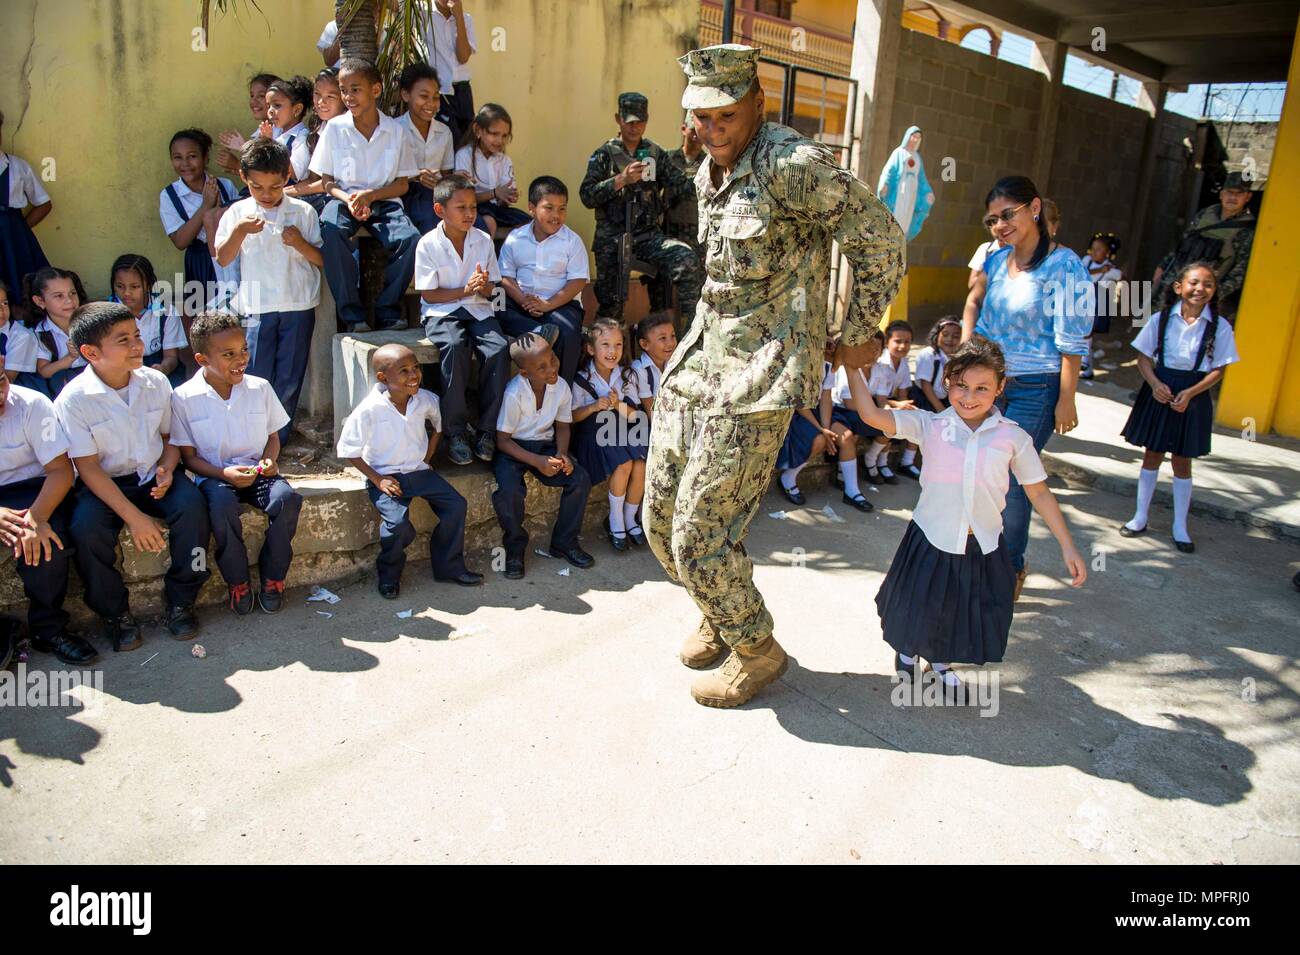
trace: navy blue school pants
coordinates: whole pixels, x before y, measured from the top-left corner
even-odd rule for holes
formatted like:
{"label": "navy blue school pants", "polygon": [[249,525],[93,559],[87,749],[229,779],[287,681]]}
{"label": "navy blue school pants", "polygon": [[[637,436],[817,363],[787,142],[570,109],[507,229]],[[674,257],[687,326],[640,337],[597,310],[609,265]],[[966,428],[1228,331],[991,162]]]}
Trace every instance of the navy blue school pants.
{"label": "navy blue school pants", "polygon": [[433,574],[437,577],[452,577],[465,573],[464,547],[467,501],[444,479],[430,468],[406,473],[387,475],[399,481],[402,493],[400,497],[392,497],[380,491],[374,484],[367,482],[366,491],[381,517],[380,538],[381,549],[377,562],[377,574],[381,584],[399,584],[406,560],[405,550],[415,538],[416,532],[409,518],[410,506],[416,497],[424,498],[439,520],[430,538],[430,559]]}
{"label": "navy blue school pants", "polygon": [[[558,514],[551,534],[551,547],[566,550],[578,546],[578,535],[591,486],[587,472],[576,462],[572,473],[567,475],[561,471],[550,477],[504,453],[498,451],[492,463],[498,487],[491,498],[503,531],[503,543],[509,557],[523,557],[530,537],[524,527],[526,490],[524,476],[530,471],[543,485],[563,488]],[[557,450],[554,442],[515,439],[516,444],[528,452],[551,457]]]}
{"label": "navy blue school pants", "polygon": [[[997,405],[1004,416],[1019,426],[1030,435],[1035,451],[1041,452],[1054,432],[1055,422],[1055,408],[1060,393],[1059,372],[1007,377],[1003,394],[997,399]],[[1003,513],[1003,533],[1013,568],[1017,573],[1024,569],[1032,507],[1021,485],[1012,474],[1010,480]]]}
{"label": "navy blue school pants", "polygon": [[420,235],[408,217],[400,201],[384,200],[372,204],[370,217],[363,223],[353,217],[340,199],[330,198],[320,218],[326,279],[336,302],[340,322],[352,329],[366,324],[366,315],[360,299],[358,267],[350,241],[362,225],[383,245],[390,258],[384,272],[384,284],[375,304],[376,323],[381,326],[400,323],[401,319],[401,298],[413,276],[415,252]]}
{"label": "navy blue school pants", "polygon": [[281,443],[286,443],[292,431],[292,421],[299,401],[315,323],[315,309],[307,309],[296,311],[263,313],[248,317],[250,358],[249,373],[269,381],[289,417],[290,421],[279,432]]}
{"label": "navy blue school pants", "polygon": [[583,332],[584,313],[580,299],[576,299],[539,317],[535,318],[509,299],[506,308],[499,316],[501,326],[507,335],[514,339],[527,332],[537,332],[545,323],[558,327],[558,335],[554,347],[560,363],[560,375],[566,383],[572,383],[583,354],[584,343]]}
{"label": "navy blue school pants", "polygon": [[215,557],[220,572],[228,585],[248,583],[250,579],[248,555],[244,544],[241,520],[241,504],[252,504],[267,515],[269,522],[258,560],[261,579],[282,581],[286,578],[293,554],[292,547],[303,499],[283,477],[257,477],[253,485],[238,489],[222,479],[206,478],[197,486],[206,500],[215,546]]}
{"label": "navy blue school pants", "polygon": [[[50,526],[64,544],[63,550],[52,546],[51,560],[43,559],[35,566],[27,565],[21,558],[16,561],[16,567],[29,603],[27,616],[29,635],[34,638],[53,639],[66,628],[69,618],[63,607],[68,585],[68,573],[73,545],[67,530],[67,521],[70,508],[70,499],[66,498],[49,518]],[[16,510],[29,508],[39,494],[45,479],[44,475],[0,487],[0,506]]]}
{"label": "navy blue school pants", "polygon": [[478,320],[463,307],[443,316],[427,316],[423,321],[425,335],[439,350],[441,378],[440,405],[443,433],[450,438],[465,433],[468,425],[466,393],[474,355],[478,354],[481,364],[478,382],[478,409],[477,430],[494,434],[503,395],[510,373],[510,359],[507,339],[496,315]]}
{"label": "navy blue school pants", "polygon": [[[186,474],[177,473],[167,493],[158,501],[149,496],[155,481],[138,486],[135,474],[114,478],[115,483],[130,502],[148,516],[162,519],[167,524],[170,565],[163,580],[167,606],[191,606],[209,575],[206,563],[206,549],[210,534],[208,511],[203,496]],[[128,592],[115,565],[118,538],[124,522],[114,511],[83,484],[78,481],[70,524],[70,533],[75,546],[75,561],[84,585],[84,601],[91,610],[105,618],[117,617],[129,611]]]}

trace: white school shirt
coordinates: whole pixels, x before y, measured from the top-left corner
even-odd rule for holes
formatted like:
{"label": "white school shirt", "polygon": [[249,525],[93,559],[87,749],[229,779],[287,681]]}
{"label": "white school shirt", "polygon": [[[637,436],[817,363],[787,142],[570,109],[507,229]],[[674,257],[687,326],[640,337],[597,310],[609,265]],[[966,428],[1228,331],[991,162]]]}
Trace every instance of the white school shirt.
{"label": "white school shirt", "polygon": [[20,322],[10,320],[0,327],[0,334],[5,340],[4,366],[6,371],[25,372],[36,372],[37,340],[32,330]]}
{"label": "white school shirt", "polygon": [[[643,395],[640,385],[640,378],[634,373],[630,373],[624,381],[622,366],[616,366],[608,379],[602,378],[592,363],[584,363],[577,373],[590,383],[599,398],[603,398],[614,392],[621,399],[627,399],[639,408]],[[576,376],[571,388],[571,411],[596,402],[591,394],[577,382]],[[648,394],[644,397],[654,397]]]}
{"label": "white school shirt", "polygon": [[530,225],[512,230],[507,236],[501,249],[500,268],[502,276],[512,278],[526,294],[530,293],[546,300],[562,289],[567,282],[577,279],[588,280],[590,276],[587,250],[581,238],[565,225],[556,232],[538,242],[534,232],[535,225]]}
{"label": "white school shirt", "polygon": [[[832,391],[833,404],[840,407],[856,411],[849,386],[848,371],[843,365],[835,370]],[[861,381],[868,386],[868,393],[875,394],[870,388],[870,380],[859,368],[858,373]],[[875,378],[874,367],[871,378]]]}
{"label": "white school shirt", "polygon": [[885,351],[872,369],[869,382],[871,394],[891,398],[899,388],[905,393],[912,383],[911,371],[906,355],[899,363],[898,368],[894,367],[888,353]]}
{"label": "white school shirt", "polygon": [[308,243],[319,248],[322,240],[318,214],[312,206],[300,199],[284,195],[280,204],[272,209],[263,208],[252,196],[235,202],[219,224],[216,240],[218,245],[227,239],[244,216],[253,214],[267,221],[261,232],[245,236],[239,250],[240,284],[230,306],[243,315],[298,311],[316,308],[320,298],[320,270],[300,253],[283,242],[283,232],[287,226],[296,226]]}
{"label": "white school shirt", "polygon": [[142,314],[136,320],[145,349],[146,356],[168,349],[185,349],[189,344],[180,318],[175,309],[163,303],[158,299],[154,299]]}
{"label": "white school shirt", "polygon": [[976,271],[982,271],[987,256],[998,250],[1001,247],[996,239],[990,239],[990,240],[978,246],[968,263],[969,268]]}
{"label": "white school shirt", "polygon": [[[471,80],[470,65],[459,63],[456,57],[457,26],[454,16],[443,16],[431,3],[424,40],[433,67],[445,92],[450,94],[452,83]],[[472,17],[469,13],[464,13],[466,36],[472,52],[476,52],[476,42]]]}
{"label": "white school shirt", "polygon": [[309,131],[304,123],[300,123],[291,128],[277,132],[274,137],[275,141],[284,146],[289,152],[290,156],[291,172],[293,179],[300,181],[308,174],[308,168],[311,157],[311,151],[308,145]]}
{"label": "white school shirt", "polygon": [[430,129],[427,137],[422,134],[415,125],[408,111],[400,116],[397,120],[412,150],[413,157],[418,169],[447,170],[454,168],[454,153],[453,134],[448,126],[436,118],[430,121]]}
{"label": "white school shirt", "polygon": [[[186,213],[185,219],[179,216],[165,188],[160,192],[159,201],[160,217],[164,231],[169,237],[182,227],[195,213],[202,203],[202,193],[190,190],[180,178],[171,183]],[[222,177],[217,177],[225,192],[219,193],[219,201],[233,200],[237,196],[238,190],[231,181]],[[200,228],[196,239],[206,241],[206,229]],[[221,271],[218,267],[218,276],[221,277]]]}
{"label": "white school shirt", "polygon": [[501,152],[491,156],[486,155],[473,144],[468,144],[458,149],[455,154],[455,171],[463,173],[474,181],[476,192],[485,192],[514,181],[513,163],[507,154]]}
{"label": "white school shirt", "polygon": [[317,50],[322,53],[336,42],[338,35],[338,29],[337,22],[332,19],[325,25],[316,45]]}
{"label": "white school shirt", "polygon": [[893,410],[896,435],[919,446],[923,456],[920,479],[921,495],[911,517],[934,547],[952,554],[965,555],[968,531],[973,531],[983,553],[990,554],[997,548],[1010,473],[1024,486],[1045,481],[1047,477],[1029,434],[994,410],[974,432],[959,416],[954,408],[939,413],[917,410]]}
{"label": "white school shirt", "polygon": [[69,450],[68,439],[56,416],[53,404],[45,395],[25,387],[10,385],[0,420],[0,487],[44,475],[44,466]]}
{"label": "white school shirt", "polygon": [[400,474],[431,469],[425,459],[429,438],[425,423],[429,421],[435,434],[441,430],[440,406],[437,396],[427,389],[420,389],[409,399],[405,415],[392,404],[385,385],[377,383],[346,419],[337,446],[337,455],[341,458],[360,458],[381,475]]}
{"label": "white school shirt", "polygon": [[[415,261],[414,286],[417,291],[441,289],[464,289],[478,264],[485,267],[492,282],[499,283],[501,276],[492,239],[482,230],[472,227],[468,230],[464,243],[464,258],[459,255],[451,241],[446,235],[444,223],[440,222],[435,228],[421,237],[417,245]],[[470,295],[448,302],[432,303],[421,300],[421,317],[443,316],[463,307],[477,319],[490,318],[494,312],[492,302],[482,296]]]}
{"label": "white school shirt", "polygon": [[922,382],[929,382],[936,396],[940,398],[944,398],[948,395],[944,381],[944,370],[948,361],[948,357],[942,350],[935,347],[927,346],[918,353],[916,365],[915,379],[918,386]]}
{"label": "white school shirt", "polygon": [[378,126],[368,140],[356,129],[354,116],[348,111],[328,121],[320,128],[318,141],[309,165],[310,172],[333,177],[339,188],[349,193],[385,187],[398,179],[419,175],[413,152],[398,122],[380,110]]}
{"label": "white school shirt", "polygon": [[647,352],[643,352],[639,357],[632,362],[632,367],[637,374],[641,397],[653,399],[658,397],[662,376],[662,372]]}
{"label": "white school shirt", "polygon": [[[1204,309],[1195,322],[1190,325],[1182,319],[1180,301],[1172,307],[1167,325],[1162,359],[1166,367],[1178,370],[1191,370],[1203,335],[1209,328],[1208,309]],[[1235,338],[1232,327],[1225,319],[1219,316],[1212,355],[1206,354],[1197,370],[1206,372],[1240,361],[1235,345]],[[1133,342],[1133,348],[1154,361],[1158,341],[1159,313],[1149,318]]]}
{"label": "white school shirt", "polygon": [[[269,381],[249,374],[231,388],[230,399],[222,399],[209,382],[200,368],[194,375],[175,389],[171,397],[171,431],[169,443],[178,447],[193,447],[203,460],[217,467],[252,466],[260,461],[269,437],[289,423],[290,419]],[[196,482],[201,483],[206,477],[195,475]]]}
{"label": "white school shirt", "polygon": [[542,406],[538,409],[531,383],[520,373],[512,378],[505,389],[497,424],[497,431],[508,433],[516,440],[549,441],[554,438],[554,423],[572,423],[572,397],[569,386],[561,379],[554,384],[547,384],[543,397]]}
{"label": "white school shirt", "polygon": [[[8,197],[6,197],[9,207],[22,210],[28,205],[38,206],[50,201],[50,197],[44,189],[29,163],[17,156],[0,152],[0,174],[7,169],[9,173]],[[14,290],[12,294],[17,295],[19,290]]]}
{"label": "white school shirt", "polygon": [[[37,325],[33,335],[36,343],[35,354],[37,359],[47,361],[55,361],[67,355],[70,349],[69,334],[62,329],[47,317]],[[41,340],[41,334],[47,332],[53,337],[57,353],[51,354]],[[70,367],[76,368],[86,366],[86,360],[79,355],[74,360]]]}
{"label": "white school shirt", "polygon": [[154,369],[142,368],[132,371],[125,399],[107,386],[92,368],[70,380],[54,403],[56,414],[68,437],[70,458],[97,456],[101,467],[110,477],[121,477],[134,473],[142,486],[153,478],[164,444],[163,437],[171,431],[171,388],[166,376]]}

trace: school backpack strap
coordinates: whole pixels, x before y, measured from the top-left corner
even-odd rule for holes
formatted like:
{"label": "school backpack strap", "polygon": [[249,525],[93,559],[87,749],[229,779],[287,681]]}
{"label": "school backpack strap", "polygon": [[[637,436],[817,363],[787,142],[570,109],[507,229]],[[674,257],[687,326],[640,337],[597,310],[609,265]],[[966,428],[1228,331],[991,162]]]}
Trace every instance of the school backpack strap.
{"label": "school backpack strap", "polygon": [[190,216],[186,211],[175,189],[173,184],[169,184],[165,189],[166,194],[172,203],[175,210],[180,217],[183,224],[189,220]]}

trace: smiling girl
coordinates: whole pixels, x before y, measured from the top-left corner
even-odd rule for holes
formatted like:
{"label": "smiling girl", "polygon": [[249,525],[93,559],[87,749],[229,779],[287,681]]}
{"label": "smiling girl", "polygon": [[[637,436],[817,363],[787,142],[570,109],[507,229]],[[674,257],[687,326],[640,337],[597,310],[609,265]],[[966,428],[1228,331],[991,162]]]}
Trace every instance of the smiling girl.
{"label": "smiling girl", "polygon": [[[995,405],[1007,382],[1002,351],[993,343],[978,335],[961,346],[948,363],[944,374],[952,406],[939,414],[918,410],[894,410],[878,407],[859,375],[848,375],[854,403],[863,420],[884,433],[919,445],[923,453],[920,499],[876,599],[885,641],[896,651],[895,670],[915,684],[920,657],[942,683],[945,697],[962,703],[966,690],[950,663],[984,664],[1003,660],[1013,613],[1015,576],[1003,530],[1002,513],[1010,482],[1014,477],[1057,540],[1073,586],[1080,587],[1088,577],[1085,561],[1075,546],[1029,434],[999,413]],[[974,454],[976,467],[965,466]]]}

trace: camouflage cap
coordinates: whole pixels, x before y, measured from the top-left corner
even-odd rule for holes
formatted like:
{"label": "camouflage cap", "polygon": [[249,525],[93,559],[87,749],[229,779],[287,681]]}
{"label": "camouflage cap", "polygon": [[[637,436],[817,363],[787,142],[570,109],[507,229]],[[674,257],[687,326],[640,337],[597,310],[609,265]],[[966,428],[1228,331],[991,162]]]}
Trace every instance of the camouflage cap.
{"label": "camouflage cap", "polygon": [[625,121],[646,121],[648,116],[648,100],[643,94],[636,92],[622,92],[618,98],[618,111],[621,118]]}
{"label": "camouflage cap", "polygon": [[691,51],[677,60],[689,80],[680,103],[684,109],[710,109],[731,105],[744,97],[754,83],[757,73],[758,49],[738,44],[722,44]]}

